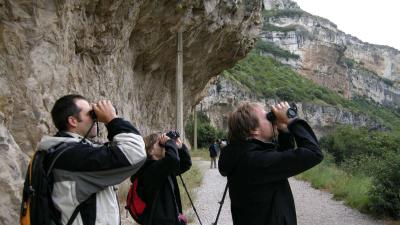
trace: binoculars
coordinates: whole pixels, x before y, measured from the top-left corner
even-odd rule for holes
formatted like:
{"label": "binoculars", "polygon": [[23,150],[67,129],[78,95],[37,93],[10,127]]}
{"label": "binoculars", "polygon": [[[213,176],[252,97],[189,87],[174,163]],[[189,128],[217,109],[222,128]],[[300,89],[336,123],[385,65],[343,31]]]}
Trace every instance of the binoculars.
{"label": "binoculars", "polygon": [[[287,117],[289,118],[293,118],[297,116],[297,114],[298,110],[296,104],[291,102],[290,107],[287,111]],[[275,115],[272,111],[271,111],[266,114],[267,121],[268,119],[271,123],[275,123],[277,119]]]}
{"label": "binoculars", "polygon": [[[89,113],[90,115],[93,120],[93,121],[97,121],[97,116],[94,110],[93,110],[89,111]],[[118,111],[115,107],[116,114],[118,115]]]}
{"label": "binoculars", "polygon": [[176,139],[180,137],[180,133],[179,132],[175,130],[170,130],[172,131],[169,131],[166,133],[166,137],[167,136],[172,139]]}

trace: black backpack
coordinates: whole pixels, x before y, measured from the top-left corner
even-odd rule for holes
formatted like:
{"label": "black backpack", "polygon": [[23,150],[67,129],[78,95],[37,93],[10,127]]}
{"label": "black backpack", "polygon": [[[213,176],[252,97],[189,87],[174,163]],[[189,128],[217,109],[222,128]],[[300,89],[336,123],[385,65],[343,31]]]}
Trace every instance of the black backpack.
{"label": "black backpack", "polygon": [[[58,147],[66,145],[66,143],[61,144],[48,150],[37,150],[33,156],[29,164],[24,184],[22,198],[20,216],[20,225],[61,225],[60,219],[60,215],[54,207],[51,197],[53,180],[51,172],[56,161],[60,155],[70,148],[70,146],[63,148]],[[79,211],[79,207],[78,205],[67,224],[72,224],[72,223]],[[50,154],[55,154],[53,160],[50,162],[46,162],[46,157]]]}

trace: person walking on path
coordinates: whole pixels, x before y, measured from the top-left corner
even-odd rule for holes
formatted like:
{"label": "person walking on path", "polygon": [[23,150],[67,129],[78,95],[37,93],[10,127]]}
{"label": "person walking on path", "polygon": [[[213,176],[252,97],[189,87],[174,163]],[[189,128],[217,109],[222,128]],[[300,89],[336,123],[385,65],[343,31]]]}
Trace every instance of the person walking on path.
{"label": "person walking on path", "polygon": [[[303,120],[296,118],[296,114],[291,111],[287,102],[272,106],[272,112],[276,119],[269,118],[262,105],[255,103],[245,103],[241,105],[230,115],[228,120],[229,132],[229,144],[221,152],[219,163],[219,170],[222,175],[228,177],[229,192],[231,203],[232,220],[234,225],[297,225],[295,207],[293,197],[288,180],[288,178],[304,171],[316,165],[322,161],[323,155],[319,147],[317,139],[309,125]],[[277,133],[278,143],[273,142]]]}
{"label": "person walking on path", "polygon": [[218,155],[218,140],[217,140],[212,144],[210,145],[209,150],[211,160],[210,169],[215,168],[217,168],[216,161],[216,159]]}

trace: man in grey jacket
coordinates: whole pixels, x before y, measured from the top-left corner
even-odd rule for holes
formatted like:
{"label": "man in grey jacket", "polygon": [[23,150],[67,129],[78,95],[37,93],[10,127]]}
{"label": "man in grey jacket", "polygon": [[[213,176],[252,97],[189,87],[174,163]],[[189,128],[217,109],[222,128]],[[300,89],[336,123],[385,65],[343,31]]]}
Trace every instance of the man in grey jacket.
{"label": "man in grey jacket", "polygon": [[[79,95],[67,95],[57,100],[51,112],[53,121],[58,130],[55,136],[46,136],[41,140],[39,148],[49,152],[46,158],[46,163],[55,162],[52,172],[53,176],[53,184],[52,199],[61,223],[65,225],[73,217],[73,225],[120,225],[120,215],[117,197],[114,186],[120,183],[135,173],[144,164],[146,157],[143,139],[137,129],[129,122],[117,117],[116,112],[110,101],[104,100],[92,105],[83,97]],[[94,144],[84,136],[92,137],[96,136],[96,127],[93,120],[92,111],[96,114],[98,121],[106,124],[109,142],[103,145]],[[64,152],[55,160],[60,151]]]}

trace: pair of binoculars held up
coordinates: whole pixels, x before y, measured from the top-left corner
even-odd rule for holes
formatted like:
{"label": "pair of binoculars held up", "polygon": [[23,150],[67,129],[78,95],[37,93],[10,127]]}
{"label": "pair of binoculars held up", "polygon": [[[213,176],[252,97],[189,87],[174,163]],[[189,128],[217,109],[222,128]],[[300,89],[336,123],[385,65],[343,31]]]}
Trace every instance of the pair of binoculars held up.
{"label": "pair of binoculars held up", "polygon": [[[295,103],[291,103],[289,108],[286,113],[288,118],[293,118],[297,116],[298,109]],[[266,116],[267,120],[268,120],[272,123],[275,123],[277,119],[276,115],[271,111],[269,112],[268,112]]]}

